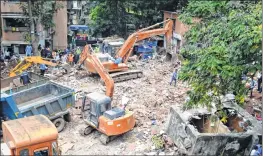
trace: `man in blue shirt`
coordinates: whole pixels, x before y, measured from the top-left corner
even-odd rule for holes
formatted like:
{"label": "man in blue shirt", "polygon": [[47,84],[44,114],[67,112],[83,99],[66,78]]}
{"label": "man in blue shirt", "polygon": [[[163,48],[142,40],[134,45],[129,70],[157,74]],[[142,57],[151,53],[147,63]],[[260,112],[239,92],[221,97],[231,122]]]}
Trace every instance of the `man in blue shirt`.
{"label": "man in blue shirt", "polygon": [[257,150],[260,156],[262,156],[262,146],[259,144],[255,145],[258,147],[258,150]]}
{"label": "man in blue shirt", "polygon": [[32,56],[32,46],[31,45],[27,45],[25,50],[26,54],[26,56]]}
{"label": "man in blue shirt", "polygon": [[172,76],[171,80],[170,85],[172,85],[172,82],[175,81],[175,87],[176,85],[176,80],[177,82],[178,73],[177,75],[178,69],[176,67],[175,69]]}
{"label": "man in blue shirt", "polygon": [[45,73],[45,72],[48,68],[45,64],[40,64],[40,72],[43,77]]}
{"label": "man in blue shirt", "polygon": [[23,72],[20,77],[20,82],[24,85],[28,84],[28,82],[29,84],[31,79],[29,77],[27,72]]}

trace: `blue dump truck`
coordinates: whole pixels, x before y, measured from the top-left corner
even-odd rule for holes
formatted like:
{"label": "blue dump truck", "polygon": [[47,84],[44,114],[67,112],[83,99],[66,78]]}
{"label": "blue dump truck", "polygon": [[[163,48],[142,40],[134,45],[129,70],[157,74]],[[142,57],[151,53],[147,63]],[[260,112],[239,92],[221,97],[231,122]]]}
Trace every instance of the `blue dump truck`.
{"label": "blue dump truck", "polygon": [[75,105],[75,99],[74,90],[58,84],[50,81],[44,81],[45,77],[37,77],[39,79],[25,86],[13,87],[13,90],[7,88],[5,91],[1,91],[1,95],[0,114],[1,120],[11,120],[19,118],[41,114],[46,115],[54,124],[57,128],[59,133],[64,129],[66,122],[69,122],[71,118],[70,115],[69,108]]}

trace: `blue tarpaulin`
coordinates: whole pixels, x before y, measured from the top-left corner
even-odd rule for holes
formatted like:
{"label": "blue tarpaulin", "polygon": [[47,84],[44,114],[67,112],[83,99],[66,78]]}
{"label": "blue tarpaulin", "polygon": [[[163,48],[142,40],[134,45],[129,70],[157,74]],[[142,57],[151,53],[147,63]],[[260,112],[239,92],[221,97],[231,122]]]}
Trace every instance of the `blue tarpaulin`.
{"label": "blue tarpaulin", "polygon": [[84,25],[71,25],[69,26],[70,30],[88,30],[88,26]]}

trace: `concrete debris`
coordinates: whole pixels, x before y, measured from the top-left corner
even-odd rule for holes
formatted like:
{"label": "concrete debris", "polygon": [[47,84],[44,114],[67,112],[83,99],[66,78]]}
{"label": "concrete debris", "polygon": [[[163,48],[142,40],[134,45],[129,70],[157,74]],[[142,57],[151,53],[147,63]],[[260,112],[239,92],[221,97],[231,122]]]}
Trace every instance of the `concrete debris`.
{"label": "concrete debris", "polygon": [[[249,155],[249,152],[253,146],[258,141],[257,130],[259,129],[253,128],[254,131],[246,132],[240,127],[235,124],[231,125],[230,123],[236,123],[240,121],[231,120],[229,123],[230,127],[234,128],[238,132],[225,131],[222,127],[226,126],[222,124],[214,124],[218,131],[211,131],[211,121],[210,114],[204,113],[203,116],[197,115],[202,119],[189,118],[185,118],[185,114],[186,115],[192,114],[189,112],[197,112],[195,111],[189,111],[181,112],[175,108],[171,107],[170,111],[169,120],[167,124],[167,128],[166,132],[172,139],[179,148],[181,154],[184,150],[191,155],[222,155],[222,150],[225,155]],[[228,116],[228,120],[232,119]],[[238,118],[235,115],[234,117],[236,119]],[[237,109],[240,111],[242,109]],[[191,115],[196,115],[195,113]],[[184,120],[187,119],[188,121]]]}
{"label": "concrete debris", "polygon": [[[88,136],[84,137],[77,133],[80,128],[86,124],[81,120],[80,109],[83,96],[88,93],[96,91],[99,92],[105,92],[105,87],[100,82],[99,76],[91,75],[85,70],[77,70],[72,68],[71,72],[63,75],[64,76],[57,76],[55,80],[58,83],[75,89],[76,95],[76,107],[72,111],[72,122],[68,123],[67,128],[59,134],[68,141],[77,140],[74,144],[76,149],[66,151],[62,150],[62,154],[77,154],[81,153],[90,154],[97,154],[93,151],[101,152],[100,154],[110,155],[119,154],[127,154],[134,155],[144,153],[159,154],[158,149],[154,147],[153,143],[151,139],[154,135],[158,136],[164,142],[163,149],[165,154],[174,153],[174,143],[165,133],[163,129],[164,125],[167,120],[170,105],[179,105],[184,102],[186,93],[189,90],[187,86],[183,84],[179,81],[176,87],[168,85],[172,74],[172,64],[168,62],[162,62],[158,60],[153,60],[151,59],[146,62],[138,61],[133,61],[128,64],[130,66],[134,69],[142,70],[144,75],[142,78],[118,83],[115,83],[114,92],[112,103],[112,106],[121,106],[126,105],[126,109],[133,111],[136,119],[136,127],[131,131],[106,146],[99,143],[99,139],[98,132],[95,132]],[[68,129],[74,129],[74,134]],[[57,71],[55,75],[59,75]]]}

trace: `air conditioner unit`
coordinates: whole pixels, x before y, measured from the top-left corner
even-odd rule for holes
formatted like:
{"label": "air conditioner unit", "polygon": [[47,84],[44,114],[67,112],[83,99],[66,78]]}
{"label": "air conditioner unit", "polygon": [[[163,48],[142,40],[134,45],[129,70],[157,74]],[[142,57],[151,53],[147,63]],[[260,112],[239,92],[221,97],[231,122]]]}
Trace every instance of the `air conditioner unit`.
{"label": "air conditioner unit", "polygon": [[73,1],[73,8],[71,9],[80,9],[78,5],[78,1]]}

